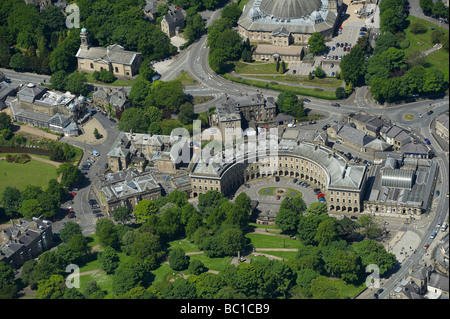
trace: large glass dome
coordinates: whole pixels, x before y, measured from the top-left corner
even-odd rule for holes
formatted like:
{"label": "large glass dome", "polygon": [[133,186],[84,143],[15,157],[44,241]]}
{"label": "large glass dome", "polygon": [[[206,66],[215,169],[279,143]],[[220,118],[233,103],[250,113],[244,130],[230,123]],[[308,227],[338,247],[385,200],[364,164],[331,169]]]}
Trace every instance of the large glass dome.
{"label": "large glass dome", "polygon": [[273,17],[294,19],[302,17],[310,14],[315,11],[320,9],[323,0],[262,0],[260,7],[260,10],[264,12],[269,15],[275,16]]}

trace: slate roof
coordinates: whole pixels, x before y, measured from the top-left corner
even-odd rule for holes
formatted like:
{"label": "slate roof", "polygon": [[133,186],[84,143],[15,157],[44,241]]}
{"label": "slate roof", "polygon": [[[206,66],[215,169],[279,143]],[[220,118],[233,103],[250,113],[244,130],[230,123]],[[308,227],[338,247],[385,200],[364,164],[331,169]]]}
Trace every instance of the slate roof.
{"label": "slate roof", "polygon": [[265,0],[249,0],[238,22],[238,25],[249,31],[257,31],[272,32],[282,27],[293,33],[304,33],[311,34],[315,32],[322,32],[331,29],[334,25],[338,15],[325,7],[327,6],[320,6],[327,1],[323,0],[279,0],[275,1]]}
{"label": "slate roof", "polygon": [[91,47],[87,50],[79,49],[76,55],[77,58],[87,59],[95,61],[103,61],[106,63],[114,63],[128,65],[132,65],[136,58],[142,53],[131,51],[127,51],[121,46],[117,44],[113,44],[106,47]]}

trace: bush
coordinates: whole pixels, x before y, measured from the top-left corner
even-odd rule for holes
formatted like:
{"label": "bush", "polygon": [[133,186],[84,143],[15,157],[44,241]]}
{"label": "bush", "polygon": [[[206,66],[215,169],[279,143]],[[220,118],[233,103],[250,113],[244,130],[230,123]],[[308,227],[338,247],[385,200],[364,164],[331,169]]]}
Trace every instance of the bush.
{"label": "bush", "polygon": [[346,97],[346,93],[344,88],[342,87],[338,87],[340,88],[337,88],[335,93],[337,98],[340,99],[344,98]]}
{"label": "bush", "polygon": [[419,34],[428,32],[427,31],[427,27],[421,23],[417,22],[413,22],[410,27],[410,31],[414,34]]}
{"label": "bush", "polygon": [[399,44],[400,49],[404,49],[403,50],[407,49],[410,45],[410,41],[407,39],[403,39],[405,40],[402,40]]}

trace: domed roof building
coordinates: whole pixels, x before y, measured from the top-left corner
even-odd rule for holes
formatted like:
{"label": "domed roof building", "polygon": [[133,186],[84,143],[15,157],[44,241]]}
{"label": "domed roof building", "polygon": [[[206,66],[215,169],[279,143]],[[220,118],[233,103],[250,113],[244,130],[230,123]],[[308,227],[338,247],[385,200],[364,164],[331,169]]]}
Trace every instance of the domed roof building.
{"label": "domed roof building", "polygon": [[244,38],[249,38],[250,42],[263,43],[278,46],[288,46],[292,44],[307,44],[310,35],[316,32],[320,32],[327,38],[331,37],[337,24],[342,4],[342,0],[250,0],[244,8],[243,13],[238,22],[239,30],[240,35]]}

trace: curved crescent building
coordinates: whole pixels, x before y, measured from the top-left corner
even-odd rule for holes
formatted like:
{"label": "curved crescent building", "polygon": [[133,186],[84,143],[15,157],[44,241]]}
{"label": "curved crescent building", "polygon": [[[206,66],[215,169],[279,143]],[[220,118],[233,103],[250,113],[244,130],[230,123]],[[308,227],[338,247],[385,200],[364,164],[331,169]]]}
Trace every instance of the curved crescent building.
{"label": "curved crescent building", "polygon": [[309,37],[316,32],[320,32],[327,38],[332,36],[337,23],[341,8],[342,0],[249,0],[238,22],[239,30],[240,35],[244,38],[249,38],[250,42],[263,43],[279,46],[288,46],[292,44],[307,44]]}

